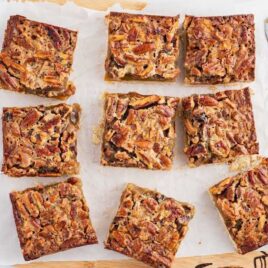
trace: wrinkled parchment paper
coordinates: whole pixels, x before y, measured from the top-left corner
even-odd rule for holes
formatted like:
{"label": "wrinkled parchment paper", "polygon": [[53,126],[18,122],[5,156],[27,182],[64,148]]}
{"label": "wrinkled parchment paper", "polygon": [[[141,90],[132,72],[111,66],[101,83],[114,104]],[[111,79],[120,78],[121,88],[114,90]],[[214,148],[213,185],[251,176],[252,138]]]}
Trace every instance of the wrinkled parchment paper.
{"label": "wrinkled parchment paper", "polygon": [[[191,169],[186,166],[186,159],[182,152],[184,138],[180,119],[178,123],[174,165],[172,171],[152,171],[135,169],[102,167],[99,163],[100,153],[100,145],[92,144],[92,136],[94,128],[102,118],[102,95],[104,91],[121,92],[135,91],[145,94],[156,94],[174,96],[185,96],[195,93],[207,93],[212,92],[212,88],[199,86],[195,87],[184,86],[182,82],[183,72],[177,82],[173,83],[141,82],[126,82],[120,83],[104,81],[104,64],[107,34],[104,18],[106,12],[99,12],[83,9],[71,3],[61,6],[45,3],[18,3],[1,1],[0,6],[0,44],[2,44],[4,31],[9,15],[19,14],[24,15],[31,19],[71,28],[79,31],[78,42],[74,58],[73,71],[71,77],[77,87],[77,93],[67,101],[69,103],[78,102],[82,107],[82,113],[81,128],[78,139],[78,157],[81,163],[81,175],[85,195],[90,207],[92,221],[97,232],[99,241],[98,245],[80,247],[40,258],[39,261],[115,259],[126,258],[122,255],[104,249],[103,244],[110,223],[116,211],[121,193],[127,182],[132,182],[139,185],[155,189],[178,200],[190,202],[196,206],[196,214],[190,225],[189,231],[179,250],[177,256],[189,256],[221,253],[234,251],[233,246],[217,213],[207,193],[208,187],[231,174],[226,165],[212,165]],[[181,14],[181,24],[185,14],[200,15],[226,15],[246,13],[255,13],[257,58],[256,82],[249,84],[254,93],[253,102],[256,123],[257,133],[260,144],[260,152],[264,155],[268,155],[268,47],[264,32],[264,21],[268,13],[267,0],[189,0],[185,1],[179,0],[150,0],[143,13],[170,15]],[[5,265],[24,262],[20,249],[8,194],[13,190],[20,190],[34,186],[39,183],[47,184],[53,182],[63,180],[63,178],[10,178],[0,173],[0,264]],[[5,106],[23,106],[43,104],[48,105],[59,101],[0,90],[0,110]],[[237,89],[242,88],[243,84],[229,86],[217,86],[217,90],[233,88]],[[120,6],[115,6],[110,10],[120,10]],[[2,143],[0,149],[0,158],[2,158]]]}

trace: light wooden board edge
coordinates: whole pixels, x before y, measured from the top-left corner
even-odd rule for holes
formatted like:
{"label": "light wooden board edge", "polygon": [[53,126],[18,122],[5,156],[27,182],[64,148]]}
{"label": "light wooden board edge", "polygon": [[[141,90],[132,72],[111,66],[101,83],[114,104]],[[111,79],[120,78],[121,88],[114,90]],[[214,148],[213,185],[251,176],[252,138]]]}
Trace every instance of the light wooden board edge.
{"label": "light wooden board edge", "polygon": [[[214,255],[206,256],[186,257],[180,258],[176,258],[172,266],[174,268],[236,268],[267,268],[268,261],[268,257],[267,253],[254,251],[245,255],[240,255],[236,253],[230,253]],[[59,262],[40,262],[18,265],[14,266],[17,268],[80,268],[145,268],[149,266],[134,260],[108,260],[106,261],[81,261]]]}
{"label": "light wooden board edge", "polygon": [[[178,258],[174,260],[173,268],[206,268],[204,267],[212,268],[236,268],[240,267],[247,268],[268,268],[268,255],[264,252],[255,251],[246,255],[242,255],[235,253],[230,253],[204,256],[186,257]],[[148,266],[134,260],[108,260],[106,261],[78,261],[46,262],[34,262],[27,264],[15,265],[16,268],[93,268],[144,268]],[[134,10],[140,10],[144,9],[146,5],[146,1],[126,0],[71,0],[76,4],[82,7],[97,10],[106,10],[113,5],[119,3],[123,9],[124,8]],[[46,2],[55,3],[62,5],[69,1],[67,0],[45,0]],[[44,2],[44,0],[16,0],[22,2]]]}
{"label": "light wooden board edge", "polygon": [[[72,0],[74,3],[82,7],[98,10],[107,10],[107,9],[115,4],[120,4],[122,8],[134,10],[141,10],[145,8],[146,4],[146,0]],[[62,5],[69,1],[67,0],[45,0],[45,2],[56,3]],[[23,2],[44,2],[44,0],[16,0],[14,1]]]}

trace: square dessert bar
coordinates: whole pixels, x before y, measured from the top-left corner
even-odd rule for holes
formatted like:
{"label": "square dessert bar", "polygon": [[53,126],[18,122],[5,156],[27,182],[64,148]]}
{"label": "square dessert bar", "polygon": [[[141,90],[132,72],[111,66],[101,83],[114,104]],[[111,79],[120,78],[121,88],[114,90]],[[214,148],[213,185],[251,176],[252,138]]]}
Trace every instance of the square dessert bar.
{"label": "square dessert bar", "polygon": [[2,170],[6,175],[19,177],[22,176],[57,176],[77,174],[79,171],[79,164],[77,161],[77,132],[79,128],[80,114],[80,106],[77,104],[70,105],[64,104],[60,104],[52,106],[43,106],[19,108],[4,108],[2,117],[3,129],[3,138],[4,160]]}
{"label": "square dessert bar", "polygon": [[133,184],[128,184],[121,197],[120,205],[116,215],[110,227],[108,238],[105,243],[105,247],[134,258],[155,267],[170,267],[180,244],[185,236],[188,229],[188,224],[194,215],[194,207],[190,204],[179,202],[171,198],[166,197],[160,193],[145,188],[141,188]]}
{"label": "square dessert bar", "polygon": [[267,244],[268,242],[268,163],[268,159],[264,158],[259,164],[249,171],[241,173],[235,176],[227,178],[216,185],[210,188],[210,193],[223,219],[231,237],[235,244],[238,252],[243,254],[257,249]]}
{"label": "square dessert bar", "polygon": [[77,32],[67,29],[43,23],[32,21],[22,16],[17,15],[11,16],[7,24],[3,46],[0,56],[0,87],[18,92],[28,93],[41,96],[63,99],[67,98],[75,93],[75,86],[68,80],[73,60],[73,56],[77,40]]}
{"label": "square dessert bar", "polygon": [[200,17],[186,16],[184,23],[184,29],[186,33],[186,52],[185,65],[186,73],[185,82],[191,84],[220,84],[234,82],[246,82],[255,80],[255,51],[254,20],[254,15],[237,15],[235,16],[205,17]]}
{"label": "square dessert bar", "polygon": [[150,95],[146,96],[135,93],[129,93],[127,94],[106,94],[105,103],[105,125],[103,138],[101,162],[103,165],[127,167],[134,167],[150,169],[171,169],[173,158],[173,150],[175,142],[175,121],[179,98],[165,97],[154,95]]}
{"label": "square dessert bar", "polygon": [[21,192],[14,192],[10,193],[10,198],[12,203],[15,222],[22,252],[26,261],[35,259],[45,255],[54,253],[68,249],[85,245],[96,244],[98,241],[89,216],[89,210],[82,192],[82,185],[80,180],[76,178],[70,178],[66,181],[46,186],[38,186],[34,188],[27,189]]}
{"label": "square dessert bar", "polygon": [[193,166],[197,166],[208,163],[225,162],[232,162],[238,155],[258,154],[259,150],[259,145],[257,141],[254,119],[249,88],[245,88],[240,90],[227,90],[213,94],[199,95],[193,95],[182,100],[182,110],[186,136],[185,146],[184,150],[189,160],[189,165]]}
{"label": "square dessert bar", "polygon": [[179,24],[178,22],[179,16],[170,17],[166,16],[161,16],[145,15],[111,12],[108,16],[108,50],[105,64],[106,74],[106,78],[110,80],[175,80],[179,73],[176,61],[179,55]]}

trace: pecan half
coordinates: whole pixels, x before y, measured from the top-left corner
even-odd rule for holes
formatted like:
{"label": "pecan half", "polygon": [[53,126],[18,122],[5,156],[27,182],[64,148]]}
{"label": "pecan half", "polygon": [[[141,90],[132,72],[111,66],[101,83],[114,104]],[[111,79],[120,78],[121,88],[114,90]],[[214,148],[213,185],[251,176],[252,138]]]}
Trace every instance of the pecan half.
{"label": "pecan half", "polygon": [[134,53],[140,55],[138,54],[143,54],[154,50],[155,49],[155,45],[152,43],[146,43],[139,45],[134,48],[133,51]]}

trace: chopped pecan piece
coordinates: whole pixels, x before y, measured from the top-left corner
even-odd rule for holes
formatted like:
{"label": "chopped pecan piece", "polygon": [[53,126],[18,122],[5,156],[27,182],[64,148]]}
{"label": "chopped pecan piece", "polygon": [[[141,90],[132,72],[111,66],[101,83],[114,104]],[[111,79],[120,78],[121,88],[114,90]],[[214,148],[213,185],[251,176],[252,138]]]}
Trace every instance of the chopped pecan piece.
{"label": "chopped pecan piece", "polygon": [[[210,193],[225,223],[231,237],[236,245],[238,253],[244,254],[250,251],[256,250],[268,243],[268,234],[267,230],[268,216],[268,212],[267,208],[268,204],[268,187],[267,183],[268,177],[268,158],[263,158],[261,162],[251,170],[237,174],[224,180],[210,188]],[[262,173],[262,177],[258,175]]]}
{"label": "chopped pecan piece", "polygon": [[235,15],[236,16],[200,17],[186,16],[184,23],[184,29],[186,33],[186,38],[187,44],[185,61],[184,65],[186,70],[185,82],[192,84],[219,84],[237,82],[246,82],[255,80],[255,54],[254,15]]}
{"label": "chopped pecan piece", "polygon": [[5,89],[47,97],[62,99],[66,99],[75,93],[75,87],[68,81],[73,60],[73,56],[76,45],[77,37],[77,32],[48,24],[32,21],[22,16],[11,16],[7,24],[2,52],[0,54],[0,87]]}
{"label": "chopped pecan piece", "polygon": [[[19,192],[14,192],[10,193],[10,197],[13,208],[13,212],[19,240],[23,256],[26,261],[36,259],[42,256],[54,253],[68,249],[85,245],[96,244],[98,241],[89,216],[89,210],[83,195],[81,181],[77,178],[69,178],[67,181],[45,186],[39,186]],[[64,196],[60,193],[65,189]]]}
{"label": "chopped pecan piece", "polygon": [[139,187],[133,184],[128,184],[122,194],[120,204],[116,215],[110,227],[108,237],[105,243],[107,249],[113,250],[131,257],[157,268],[160,267],[170,268],[174,258],[181,242],[185,236],[188,229],[188,225],[194,214],[194,207],[190,204],[177,201],[171,198],[166,197],[155,191]]}
{"label": "chopped pecan piece", "polygon": [[179,55],[179,26],[178,22],[179,16],[170,17],[166,16],[161,16],[143,15],[112,12],[108,15],[108,51],[105,64],[106,74],[107,79],[116,80],[175,80],[179,73],[176,61]]}
{"label": "chopped pecan piece", "polygon": [[141,44],[133,48],[133,52],[136,54],[144,54],[148,52],[154,51],[155,49],[155,45],[152,43],[143,43],[145,44]]}
{"label": "chopped pecan piece", "polygon": [[216,106],[218,105],[218,101],[213,97],[208,95],[202,95],[204,96],[200,96],[200,100],[199,100],[201,105],[206,106]]}
{"label": "chopped pecan piece", "polygon": [[77,174],[79,170],[79,164],[77,161],[77,151],[76,147],[77,139],[77,130],[79,129],[80,107],[78,104],[69,105],[65,104],[61,104],[53,106],[43,106],[19,108],[3,108],[3,118],[2,116],[3,130],[4,162],[1,170],[7,175],[20,177],[23,176],[56,176]]}
{"label": "chopped pecan piece", "polygon": [[153,104],[158,102],[161,98],[161,97],[154,95],[150,95],[152,96],[148,96],[143,98],[136,98],[138,99],[132,98],[131,101],[130,100],[129,105],[133,107],[134,109],[143,108],[150,105],[154,105]]}
{"label": "chopped pecan piece", "polygon": [[20,125],[22,129],[25,128],[31,127],[33,125],[38,121],[39,117],[39,116],[38,112],[34,109],[32,110],[30,110],[26,115],[23,120],[22,120]]}
{"label": "chopped pecan piece", "polygon": [[259,146],[257,140],[249,87],[241,90],[228,90],[223,92],[219,92],[215,94],[201,95],[195,95],[188,97],[182,99],[182,111],[184,124],[186,135],[185,149],[184,150],[189,160],[190,166],[197,166],[208,163],[225,162],[230,162],[240,155],[249,155],[258,154],[259,150]]}
{"label": "chopped pecan piece", "polygon": [[126,94],[107,94],[105,102],[105,125],[103,138],[101,163],[105,165],[127,167],[136,167],[150,169],[170,169],[172,165],[175,134],[175,118],[179,99],[170,97],[162,97],[154,95],[146,96],[135,93],[130,93]]}

